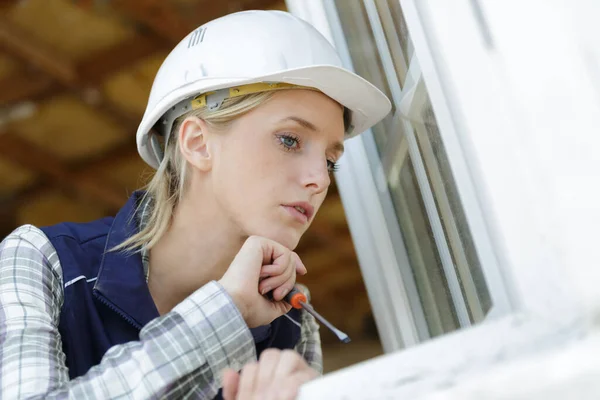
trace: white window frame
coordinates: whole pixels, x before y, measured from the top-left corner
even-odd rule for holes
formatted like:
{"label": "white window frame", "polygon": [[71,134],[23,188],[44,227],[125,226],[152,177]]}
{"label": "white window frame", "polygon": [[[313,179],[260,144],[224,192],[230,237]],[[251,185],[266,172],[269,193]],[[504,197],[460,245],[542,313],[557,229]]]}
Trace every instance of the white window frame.
{"label": "white window frame", "polygon": [[[594,321],[600,311],[600,269],[596,252],[600,222],[600,149],[600,48],[599,3],[592,0],[400,0],[444,142],[473,234],[480,229],[491,239],[486,243],[489,260],[482,260],[494,304],[504,308],[497,318],[420,344],[417,321],[409,304],[411,293],[398,272],[396,282],[389,282],[398,262],[379,197],[375,195],[386,185],[373,178],[362,137],[349,140],[347,159],[336,177],[386,351],[402,346],[414,346],[332,374],[302,387],[300,399],[417,398],[471,399],[488,398],[564,398],[597,398],[600,388],[599,332]],[[333,7],[332,0],[287,0],[290,11],[312,23],[337,46],[345,62],[349,59],[346,48],[340,47],[327,18],[327,7]],[[381,324],[381,315],[390,317],[391,324]],[[373,288],[381,288],[380,295],[373,295]]]}

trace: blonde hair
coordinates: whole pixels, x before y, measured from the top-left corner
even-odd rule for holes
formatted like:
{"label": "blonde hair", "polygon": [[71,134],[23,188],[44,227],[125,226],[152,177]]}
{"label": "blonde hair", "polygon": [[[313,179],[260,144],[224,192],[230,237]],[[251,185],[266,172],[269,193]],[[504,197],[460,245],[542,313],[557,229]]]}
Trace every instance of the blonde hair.
{"label": "blonde hair", "polygon": [[[144,188],[145,193],[138,207],[145,203],[148,197],[151,203],[149,213],[145,218],[145,226],[138,232],[110,250],[138,251],[144,248],[152,248],[161,238],[169,228],[175,210],[182,198],[186,187],[186,161],[179,150],[177,139],[179,129],[184,120],[188,117],[193,116],[203,119],[206,123],[217,131],[226,129],[238,118],[258,107],[270,99],[276,93],[272,91],[251,94],[225,100],[220,108],[215,111],[210,111],[205,107],[190,111],[177,118],[174,123],[164,153],[164,157],[152,178]],[[137,209],[134,215],[138,214]]]}

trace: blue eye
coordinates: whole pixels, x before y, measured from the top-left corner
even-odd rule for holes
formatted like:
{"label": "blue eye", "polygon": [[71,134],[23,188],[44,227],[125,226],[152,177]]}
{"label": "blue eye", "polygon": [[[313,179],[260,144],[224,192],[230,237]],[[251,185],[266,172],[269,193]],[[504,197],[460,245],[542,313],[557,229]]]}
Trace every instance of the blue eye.
{"label": "blue eye", "polygon": [[280,142],[286,149],[290,150],[298,148],[299,144],[299,140],[296,138],[292,136],[288,135],[282,135],[278,137]]}
{"label": "blue eye", "polygon": [[327,164],[329,172],[333,172],[338,170],[339,168],[338,164],[336,162],[327,160]]}
{"label": "blue eye", "polygon": [[[278,143],[282,146],[285,151],[300,151],[301,142],[300,138],[294,136],[290,134],[278,134],[277,137]],[[331,173],[338,170],[338,166],[336,162],[331,160],[327,160],[327,170]]]}

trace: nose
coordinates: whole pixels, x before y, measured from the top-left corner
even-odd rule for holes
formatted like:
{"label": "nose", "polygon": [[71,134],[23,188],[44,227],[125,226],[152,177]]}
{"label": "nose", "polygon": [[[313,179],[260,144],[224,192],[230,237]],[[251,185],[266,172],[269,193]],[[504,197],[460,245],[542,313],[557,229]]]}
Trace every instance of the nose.
{"label": "nose", "polygon": [[331,179],[326,158],[320,157],[317,159],[313,158],[311,161],[306,163],[304,167],[303,182],[304,186],[310,189],[315,195],[326,191],[331,183]]}

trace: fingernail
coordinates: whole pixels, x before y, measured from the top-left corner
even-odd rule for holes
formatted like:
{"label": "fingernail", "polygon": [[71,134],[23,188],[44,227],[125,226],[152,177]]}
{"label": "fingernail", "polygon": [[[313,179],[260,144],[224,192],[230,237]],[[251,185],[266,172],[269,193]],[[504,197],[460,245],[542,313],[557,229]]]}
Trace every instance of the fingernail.
{"label": "fingernail", "polygon": [[263,295],[270,291],[272,289],[269,287],[264,288],[261,292],[261,295]]}

